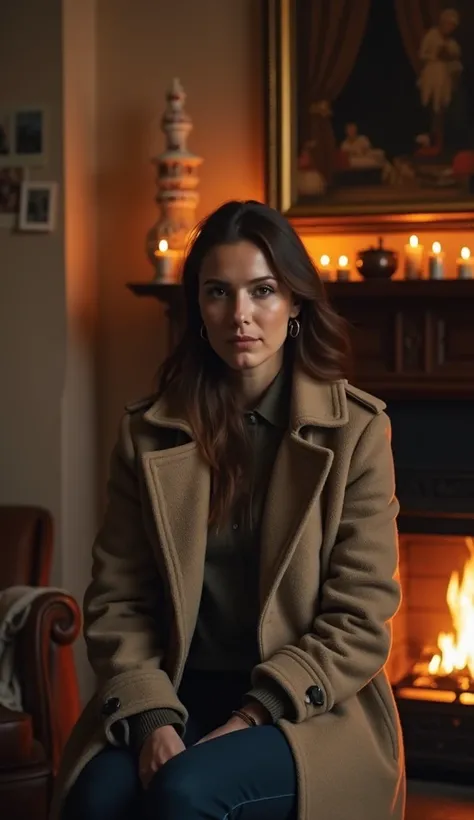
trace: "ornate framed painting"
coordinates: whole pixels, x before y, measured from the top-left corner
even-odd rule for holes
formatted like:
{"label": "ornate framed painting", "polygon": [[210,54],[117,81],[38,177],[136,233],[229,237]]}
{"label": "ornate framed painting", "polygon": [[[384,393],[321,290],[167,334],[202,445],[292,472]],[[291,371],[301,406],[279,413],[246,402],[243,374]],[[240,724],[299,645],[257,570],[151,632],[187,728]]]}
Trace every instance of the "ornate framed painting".
{"label": "ornate framed painting", "polygon": [[440,229],[474,229],[474,0],[266,0],[267,156],[268,202],[288,215],[302,232],[403,230],[407,223],[419,230],[437,225]]}

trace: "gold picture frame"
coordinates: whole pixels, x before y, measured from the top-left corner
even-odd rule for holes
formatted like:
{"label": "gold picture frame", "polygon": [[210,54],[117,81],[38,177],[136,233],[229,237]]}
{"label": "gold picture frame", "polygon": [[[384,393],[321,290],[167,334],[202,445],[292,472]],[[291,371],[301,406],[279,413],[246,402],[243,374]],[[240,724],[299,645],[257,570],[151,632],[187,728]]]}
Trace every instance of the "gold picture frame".
{"label": "gold picture frame", "polygon": [[[424,188],[425,179],[420,184],[419,200],[413,201],[412,190],[404,200],[405,192],[394,189],[383,189],[361,185],[359,190],[356,185],[346,189],[351,201],[344,201],[345,190],[332,182],[324,194],[319,193],[312,198],[298,195],[297,181],[303,178],[304,172],[299,169],[298,157],[301,146],[301,137],[297,128],[302,116],[298,108],[300,97],[296,55],[302,53],[301,37],[306,35],[306,30],[298,24],[297,16],[305,6],[306,11],[313,5],[318,13],[323,9],[326,14],[345,1],[311,0],[266,0],[264,6],[266,102],[266,158],[267,202],[289,218],[300,233],[361,233],[433,230],[474,230],[474,141],[472,145],[472,171],[467,180],[463,178],[463,196],[459,195],[460,185],[453,185],[452,190]],[[415,151],[407,160],[407,169],[411,164],[415,169],[414,174],[425,172],[428,160],[423,161]],[[370,14],[370,0],[352,2],[352,10],[366,8],[366,14]],[[394,8],[402,5],[405,16],[410,14],[410,0],[393,0]],[[474,77],[474,57],[467,55],[470,70],[469,81]],[[372,155],[379,158],[386,153],[381,149],[372,149]],[[474,13],[469,12],[469,22],[474,37]],[[367,195],[369,189],[380,201],[370,201]],[[392,159],[384,160],[388,168]],[[350,176],[351,168],[346,172],[346,178]],[[409,76],[409,68],[404,66],[405,71]],[[465,0],[467,9],[471,0]],[[391,202],[392,193],[397,200]],[[338,177],[345,177],[342,170]]]}

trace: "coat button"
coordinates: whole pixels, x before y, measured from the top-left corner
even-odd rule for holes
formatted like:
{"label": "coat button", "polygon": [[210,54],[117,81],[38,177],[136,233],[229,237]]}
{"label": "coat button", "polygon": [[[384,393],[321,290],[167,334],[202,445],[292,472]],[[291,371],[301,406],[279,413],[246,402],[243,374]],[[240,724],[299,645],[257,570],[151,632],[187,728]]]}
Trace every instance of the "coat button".
{"label": "coat button", "polygon": [[314,706],[323,706],[325,700],[323,691],[321,687],[317,685],[309,687],[306,692],[305,701],[307,704],[311,704]]}
{"label": "coat button", "polygon": [[110,716],[116,713],[120,709],[121,705],[119,698],[115,697],[111,697],[106,700],[103,704],[101,712],[103,716]]}

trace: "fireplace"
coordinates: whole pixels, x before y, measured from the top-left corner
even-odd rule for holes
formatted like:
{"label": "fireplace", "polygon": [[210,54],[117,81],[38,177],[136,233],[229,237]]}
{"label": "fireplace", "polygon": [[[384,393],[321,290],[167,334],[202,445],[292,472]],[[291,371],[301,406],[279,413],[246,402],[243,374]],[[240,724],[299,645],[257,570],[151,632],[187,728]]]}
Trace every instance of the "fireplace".
{"label": "fireplace", "polygon": [[[403,603],[394,623],[394,638],[389,670],[403,725],[409,771],[420,774],[455,775],[474,772],[474,514],[471,519],[461,518],[412,516],[400,520],[400,527],[409,526],[410,532],[400,532],[400,574],[403,591]],[[466,532],[471,531],[473,536],[435,532],[435,527],[457,529],[461,526]]]}
{"label": "fireplace", "polygon": [[403,592],[403,602],[394,622],[394,636],[388,671],[402,720],[409,775],[457,778],[474,774],[474,436],[471,431],[474,424],[474,402],[470,400],[404,400],[389,402],[388,410],[392,423],[397,492],[401,505],[399,521],[400,543],[400,576]]}

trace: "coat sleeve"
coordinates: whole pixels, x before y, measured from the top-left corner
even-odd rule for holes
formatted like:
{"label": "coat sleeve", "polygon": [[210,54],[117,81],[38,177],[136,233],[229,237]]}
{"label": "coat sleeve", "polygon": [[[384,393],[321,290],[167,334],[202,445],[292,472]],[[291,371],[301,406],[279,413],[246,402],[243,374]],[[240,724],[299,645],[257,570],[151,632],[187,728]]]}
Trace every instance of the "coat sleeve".
{"label": "coat sleeve", "polygon": [[112,454],[107,505],[103,523],[93,547],[92,581],[86,592],[84,602],[84,630],[89,660],[98,679],[98,699],[107,737],[112,744],[117,740],[112,728],[118,721],[127,735],[125,717],[155,709],[172,710],[177,716],[177,722],[186,720],[187,714],[179,700],[168,674],[162,668],[164,643],[159,614],[162,609],[162,585],[152,547],[144,530],[134,447],[130,430],[130,416],[125,416],[122,422],[119,438]]}
{"label": "coat sleeve", "polygon": [[321,590],[320,604],[311,632],[303,636],[297,645],[287,645],[253,670],[253,686],[259,689],[265,688],[266,683],[277,684],[291,701],[292,713],[284,716],[296,722],[327,712],[340,702],[354,695],[379,672],[387,660],[391,643],[391,621],[400,604],[400,587],[398,577],[398,541],[396,523],[399,506],[394,494],[394,474],[390,438],[390,423],[385,413],[381,413],[371,419],[361,435],[352,457],[337,538],[332,550],[328,572]]}

